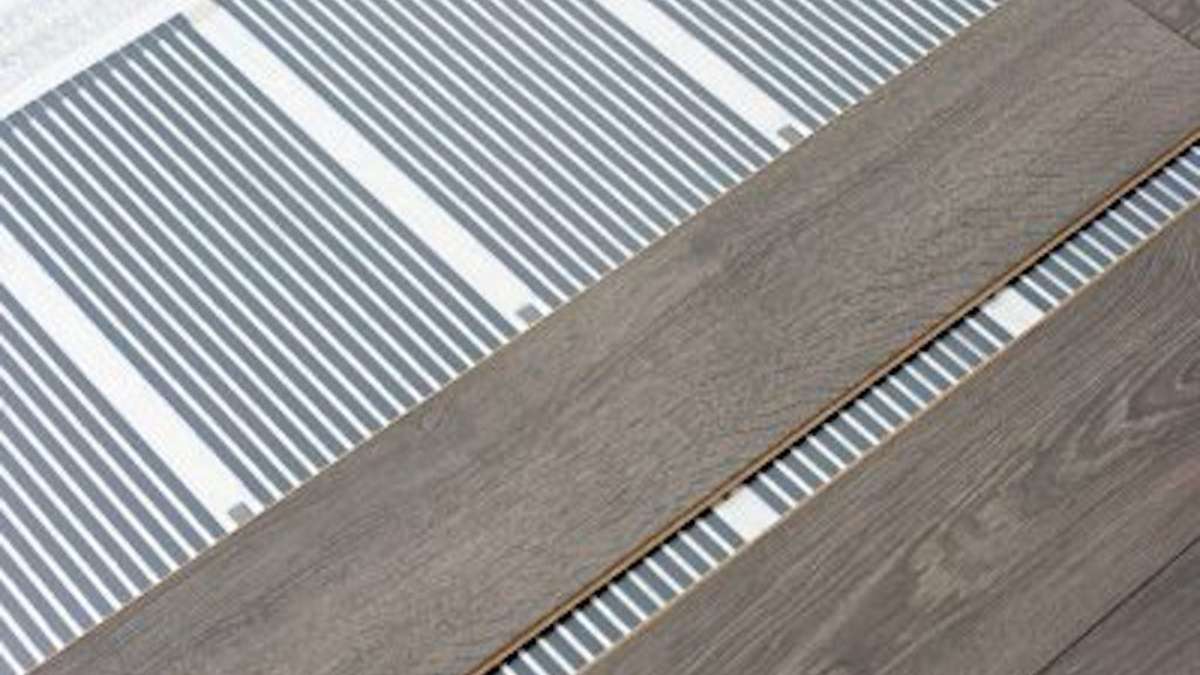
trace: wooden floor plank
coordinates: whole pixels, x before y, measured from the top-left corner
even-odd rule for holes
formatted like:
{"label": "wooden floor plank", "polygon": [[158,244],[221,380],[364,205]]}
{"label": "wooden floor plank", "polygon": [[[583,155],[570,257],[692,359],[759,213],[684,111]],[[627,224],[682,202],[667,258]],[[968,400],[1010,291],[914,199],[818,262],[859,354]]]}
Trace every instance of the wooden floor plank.
{"label": "wooden floor plank", "polygon": [[1044,670],[1038,675],[1190,675],[1196,672],[1200,661],[1200,543],[1193,544]]}
{"label": "wooden floor plank", "polygon": [[44,673],[410,673],[464,672],[513,639],[767,449],[1082,215],[1106,195],[1200,125],[1200,56],[1122,0],[1014,0],[578,299],[52,661]]}
{"label": "wooden floor plank", "polygon": [[1038,670],[1200,534],[1200,460],[1200,309],[1194,293],[1200,286],[1200,210],[1195,210],[1040,326],[808,506],[796,512],[588,673],[624,673],[822,673],[1027,675]]}

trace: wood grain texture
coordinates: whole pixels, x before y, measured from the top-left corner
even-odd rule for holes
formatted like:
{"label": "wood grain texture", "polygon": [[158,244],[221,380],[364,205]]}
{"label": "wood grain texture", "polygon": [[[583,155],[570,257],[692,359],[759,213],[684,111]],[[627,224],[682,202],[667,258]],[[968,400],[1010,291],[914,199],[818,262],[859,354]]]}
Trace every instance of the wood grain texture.
{"label": "wood grain texture", "polygon": [[1127,0],[1133,4],[1141,8],[1172,30],[1200,46],[1200,0]]}
{"label": "wood grain texture", "polygon": [[1200,667],[1200,544],[1194,542],[1187,550],[1152,578],[1101,622],[1038,674],[1044,675],[1193,675]]}
{"label": "wood grain texture", "polygon": [[1009,4],[550,318],[51,662],[44,673],[128,674],[297,673],[459,673],[472,668],[609,568],[803,421],[809,418],[1200,125],[1200,56],[1139,11],[1119,0],[1015,0]]}
{"label": "wood grain texture", "polygon": [[1200,303],[1200,210],[1196,210],[1045,322],[820,497],[792,515],[591,670],[588,675],[627,673],[782,674],[802,673],[1030,675],[1038,670],[1200,534]]}

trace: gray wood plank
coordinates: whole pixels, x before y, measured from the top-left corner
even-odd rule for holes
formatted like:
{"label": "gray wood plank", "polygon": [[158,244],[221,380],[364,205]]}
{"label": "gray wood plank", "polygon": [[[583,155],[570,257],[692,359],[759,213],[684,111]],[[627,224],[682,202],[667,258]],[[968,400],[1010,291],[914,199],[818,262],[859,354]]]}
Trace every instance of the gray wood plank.
{"label": "gray wood plank", "polygon": [[1200,544],[1194,541],[1186,551],[1162,570],[1042,671],[1039,675],[1106,675],[1189,675],[1195,673],[1200,662]]}
{"label": "gray wood plank", "polygon": [[873,455],[869,461],[780,524],[588,673],[822,673],[1026,675],[1037,671],[1200,534],[1198,445],[1200,441],[1200,310],[1194,291],[1200,287],[1200,210],[1194,210],[1130,260],[1124,262]]}
{"label": "gray wood plank", "polygon": [[473,371],[50,663],[44,673],[449,673],[467,671],[520,634],[765,451],[1096,203],[1200,124],[1200,57],[1143,14],[1118,0],[1016,0],[930,58]]}

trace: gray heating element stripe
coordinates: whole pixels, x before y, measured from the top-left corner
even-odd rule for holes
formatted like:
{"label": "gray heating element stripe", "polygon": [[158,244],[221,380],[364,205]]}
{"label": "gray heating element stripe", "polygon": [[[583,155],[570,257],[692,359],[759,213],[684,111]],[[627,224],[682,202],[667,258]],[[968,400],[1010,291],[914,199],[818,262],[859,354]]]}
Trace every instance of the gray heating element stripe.
{"label": "gray heating element stripe", "polygon": [[[29,316],[7,289],[0,285],[0,426],[0,574],[1,644],[24,669],[78,636],[136,594],[177,569],[224,534],[222,527],[118,412],[57,347],[51,336]],[[18,627],[26,641],[16,638]]]}
{"label": "gray heating element stripe", "polygon": [[1200,201],[1200,145],[1194,145],[1126,194],[1109,209],[1032,264],[1025,272],[946,330],[928,341],[916,354],[881,377],[859,397],[828,416],[820,426],[780,454],[735,490],[721,503],[690,522],[592,596],[573,607],[541,633],[515,650],[492,675],[574,675],[609,651],[730,557],[800,506],[923,412],[1102,274],[1158,233],[1169,221]]}

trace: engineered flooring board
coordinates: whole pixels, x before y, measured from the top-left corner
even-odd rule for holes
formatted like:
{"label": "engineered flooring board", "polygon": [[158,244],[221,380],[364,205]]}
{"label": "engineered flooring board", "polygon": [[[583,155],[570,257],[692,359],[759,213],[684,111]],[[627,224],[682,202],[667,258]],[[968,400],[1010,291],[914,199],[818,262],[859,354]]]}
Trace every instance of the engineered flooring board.
{"label": "engineered flooring board", "polygon": [[1163,24],[1188,39],[1194,44],[1200,44],[1200,0],[1127,0],[1131,3],[1140,7]]}
{"label": "engineered flooring board", "polygon": [[1026,675],[1037,671],[1200,534],[1200,461],[1200,308],[1194,296],[1200,285],[1200,210],[1193,210],[959,388],[841,481],[785,520],[598,664],[590,673],[821,673]]}
{"label": "engineered flooring board", "polygon": [[1200,660],[1200,546],[1194,540],[1189,548],[1149,579],[1113,611],[1038,674],[1045,675],[1087,674],[1092,675],[1120,674],[1187,675],[1195,673]]}
{"label": "engineered flooring board", "polygon": [[1200,126],[1200,56],[1138,10],[1118,0],[1014,0],[564,308],[47,664],[43,673],[451,673],[467,671],[509,643],[727,480],[886,361]]}

